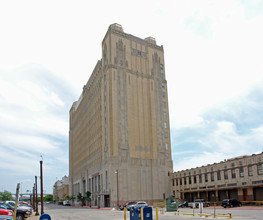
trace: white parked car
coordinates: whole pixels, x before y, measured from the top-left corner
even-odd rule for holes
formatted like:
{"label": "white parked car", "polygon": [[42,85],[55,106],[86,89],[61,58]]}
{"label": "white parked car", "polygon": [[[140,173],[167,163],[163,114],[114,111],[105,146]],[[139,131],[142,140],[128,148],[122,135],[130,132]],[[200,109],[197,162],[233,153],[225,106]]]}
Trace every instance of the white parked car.
{"label": "white parked car", "polygon": [[68,206],[72,205],[70,203],[70,201],[66,200],[67,201],[63,201],[63,205],[65,206],[69,205]]}
{"label": "white parked car", "polygon": [[138,201],[137,203],[130,205],[129,205],[126,207],[129,212],[131,208],[137,207],[141,208],[142,207],[148,207],[149,206],[146,202],[142,201]]}

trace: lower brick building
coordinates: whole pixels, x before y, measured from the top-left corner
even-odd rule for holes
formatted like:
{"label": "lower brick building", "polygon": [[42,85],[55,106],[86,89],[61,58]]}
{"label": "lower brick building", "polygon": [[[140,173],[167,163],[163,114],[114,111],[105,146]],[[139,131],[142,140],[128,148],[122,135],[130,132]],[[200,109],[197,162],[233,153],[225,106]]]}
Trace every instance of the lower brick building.
{"label": "lower brick building", "polygon": [[219,162],[220,163],[209,164],[205,166],[174,172],[170,177],[172,193],[175,197],[183,200],[192,201],[198,198],[206,199],[208,201],[221,201],[226,198],[235,199],[242,201],[263,201],[263,152],[257,154],[247,155],[229,159]]}

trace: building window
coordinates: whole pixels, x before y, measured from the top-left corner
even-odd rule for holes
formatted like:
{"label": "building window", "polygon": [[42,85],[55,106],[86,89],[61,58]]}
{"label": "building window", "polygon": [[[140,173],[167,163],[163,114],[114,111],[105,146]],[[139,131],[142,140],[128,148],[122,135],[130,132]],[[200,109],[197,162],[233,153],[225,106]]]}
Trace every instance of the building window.
{"label": "building window", "polygon": [[192,184],[191,176],[189,176],[189,184]]}
{"label": "building window", "polygon": [[168,149],[168,143],[165,143],[165,147],[167,151]]}
{"label": "building window", "polygon": [[94,192],[94,178],[92,178],[92,192]]}
{"label": "building window", "polygon": [[248,169],[248,174],[249,176],[253,176],[253,171],[252,166],[249,166]]}
{"label": "building window", "polygon": [[105,172],[105,180],[106,190],[108,190],[108,175],[106,170]]}
{"label": "building window", "polygon": [[208,174],[205,174],[205,182],[208,182]]}
{"label": "building window", "polygon": [[163,66],[164,65],[160,64],[160,69],[163,70]]}
{"label": "building window", "polygon": [[89,177],[89,190],[91,193],[91,179]]}
{"label": "building window", "polygon": [[180,178],[180,185],[182,185],[182,178]]}
{"label": "building window", "polygon": [[166,132],[164,134],[166,139],[167,137],[168,139],[168,133]]}
{"label": "building window", "polygon": [[258,171],[258,175],[262,175],[263,173],[262,164],[261,164],[257,166]]}
{"label": "building window", "polygon": [[163,92],[162,97],[165,98],[165,92]]}
{"label": "building window", "polygon": [[163,108],[166,108],[166,102],[163,102]]}
{"label": "building window", "polygon": [[231,167],[235,167],[235,163],[231,163]]}
{"label": "building window", "polygon": [[186,185],[186,176],[184,179],[184,185]]}
{"label": "building window", "polygon": [[240,174],[240,177],[244,177],[244,168],[242,166],[239,170]]}
{"label": "building window", "polygon": [[211,175],[211,180],[213,183],[214,179],[214,172],[212,172]]}
{"label": "building window", "polygon": [[167,154],[166,153],[167,161],[169,159],[169,155]]}
{"label": "building window", "polygon": [[228,171],[226,169],[224,172],[224,179],[227,180],[228,178]]}
{"label": "building window", "polygon": [[162,88],[164,88],[164,83],[162,83]]}
{"label": "building window", "polygon": [[172,186],[174,186],[174,178],[172,181]]}
{"label": "building window", "polygon": [[199,183],[202,183],[202,175],[199,175]]}
{"label": "building window", "polygon": [[167,117],[167,113],[165,111],[163,114],[164,119],[165,118]]}
{"label": "building window", "polygon": [[233,169],[231,170],[232,178],[232,179],[236,178],[236,173],[235,169]]}
{"label": "building window", "polygon": [[196,176],[194,176],[194,184],[196,184],[197,183],[196,178]]}
{"label": "building window", "polygon": [[176,179],[176,186],[178,186],[178,179]]}
{"label": "building window", "polygon": [[167,124],[168,123],[164,122],[164,128],[167,128]]}
{"label": "building window", "polygon": [[173,191],[173,195],[175,196],[175,191]]}
{"label": "building window", "polygon": [[221,172],[219,171],[217,171],[217,180],[221,180]]}
{"label": "building window", "polygon": [[161,76],[162,80],[164,77],[164,75],[162,73]]}

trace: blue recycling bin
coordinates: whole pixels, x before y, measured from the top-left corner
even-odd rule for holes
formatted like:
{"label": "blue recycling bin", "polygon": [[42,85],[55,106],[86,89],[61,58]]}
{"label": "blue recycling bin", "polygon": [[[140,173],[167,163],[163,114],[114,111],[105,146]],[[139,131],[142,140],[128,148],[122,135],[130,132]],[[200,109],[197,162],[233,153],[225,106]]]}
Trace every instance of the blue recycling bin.
{"label": "blue recycling bin", "polygon": [[143,207],[143,219],[146,220],[152,220],[153,219],[152,216],[152,207]]}
{"label": "blue recycling bin", "polygon": [[151,207],[135,207],[137,206],[130,208],[130,220],[141,220],[141,208],[143,209],[143,219],[146,220],[152,220],[152,209]]}
{"label": "blue recycling bin", "polygon": [[130,220],[141,220],[141,214],[140,207],[138,207],[134,206],[136,207],[131,207],[130,210]]}

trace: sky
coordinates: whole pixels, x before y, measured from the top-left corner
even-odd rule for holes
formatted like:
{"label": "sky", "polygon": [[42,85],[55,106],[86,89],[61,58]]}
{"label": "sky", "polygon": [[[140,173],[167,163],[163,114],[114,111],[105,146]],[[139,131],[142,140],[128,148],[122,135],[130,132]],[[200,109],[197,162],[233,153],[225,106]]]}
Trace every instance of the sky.
{"label": "sky", "polygon": [[141,38],[154,37],[159,45],[164,45],[165,69],[168,88],[172,157],[174,171],[178,171],[218,162],[238,156],[259,153],[263,151],[263,32],[263,0],[135,0],[131,1],[119,0],[77,1],[57,0],[47,1],[31,0],[18,1],[4,0],[0,2],[0,191],[6,190],[15,193],[17,182],[21,184],[20,193],[31,192],[35,181],[35,176],[40,177],[40,160],[43,159],[44,193],[52,193],[54,183],[68,173],[69,161],[68,139],[69,127],[69,111],[73,102],[78,99],[97,62],[102,56],[101,44],[110,24],[116,23],[121,24],[125,32]]}

